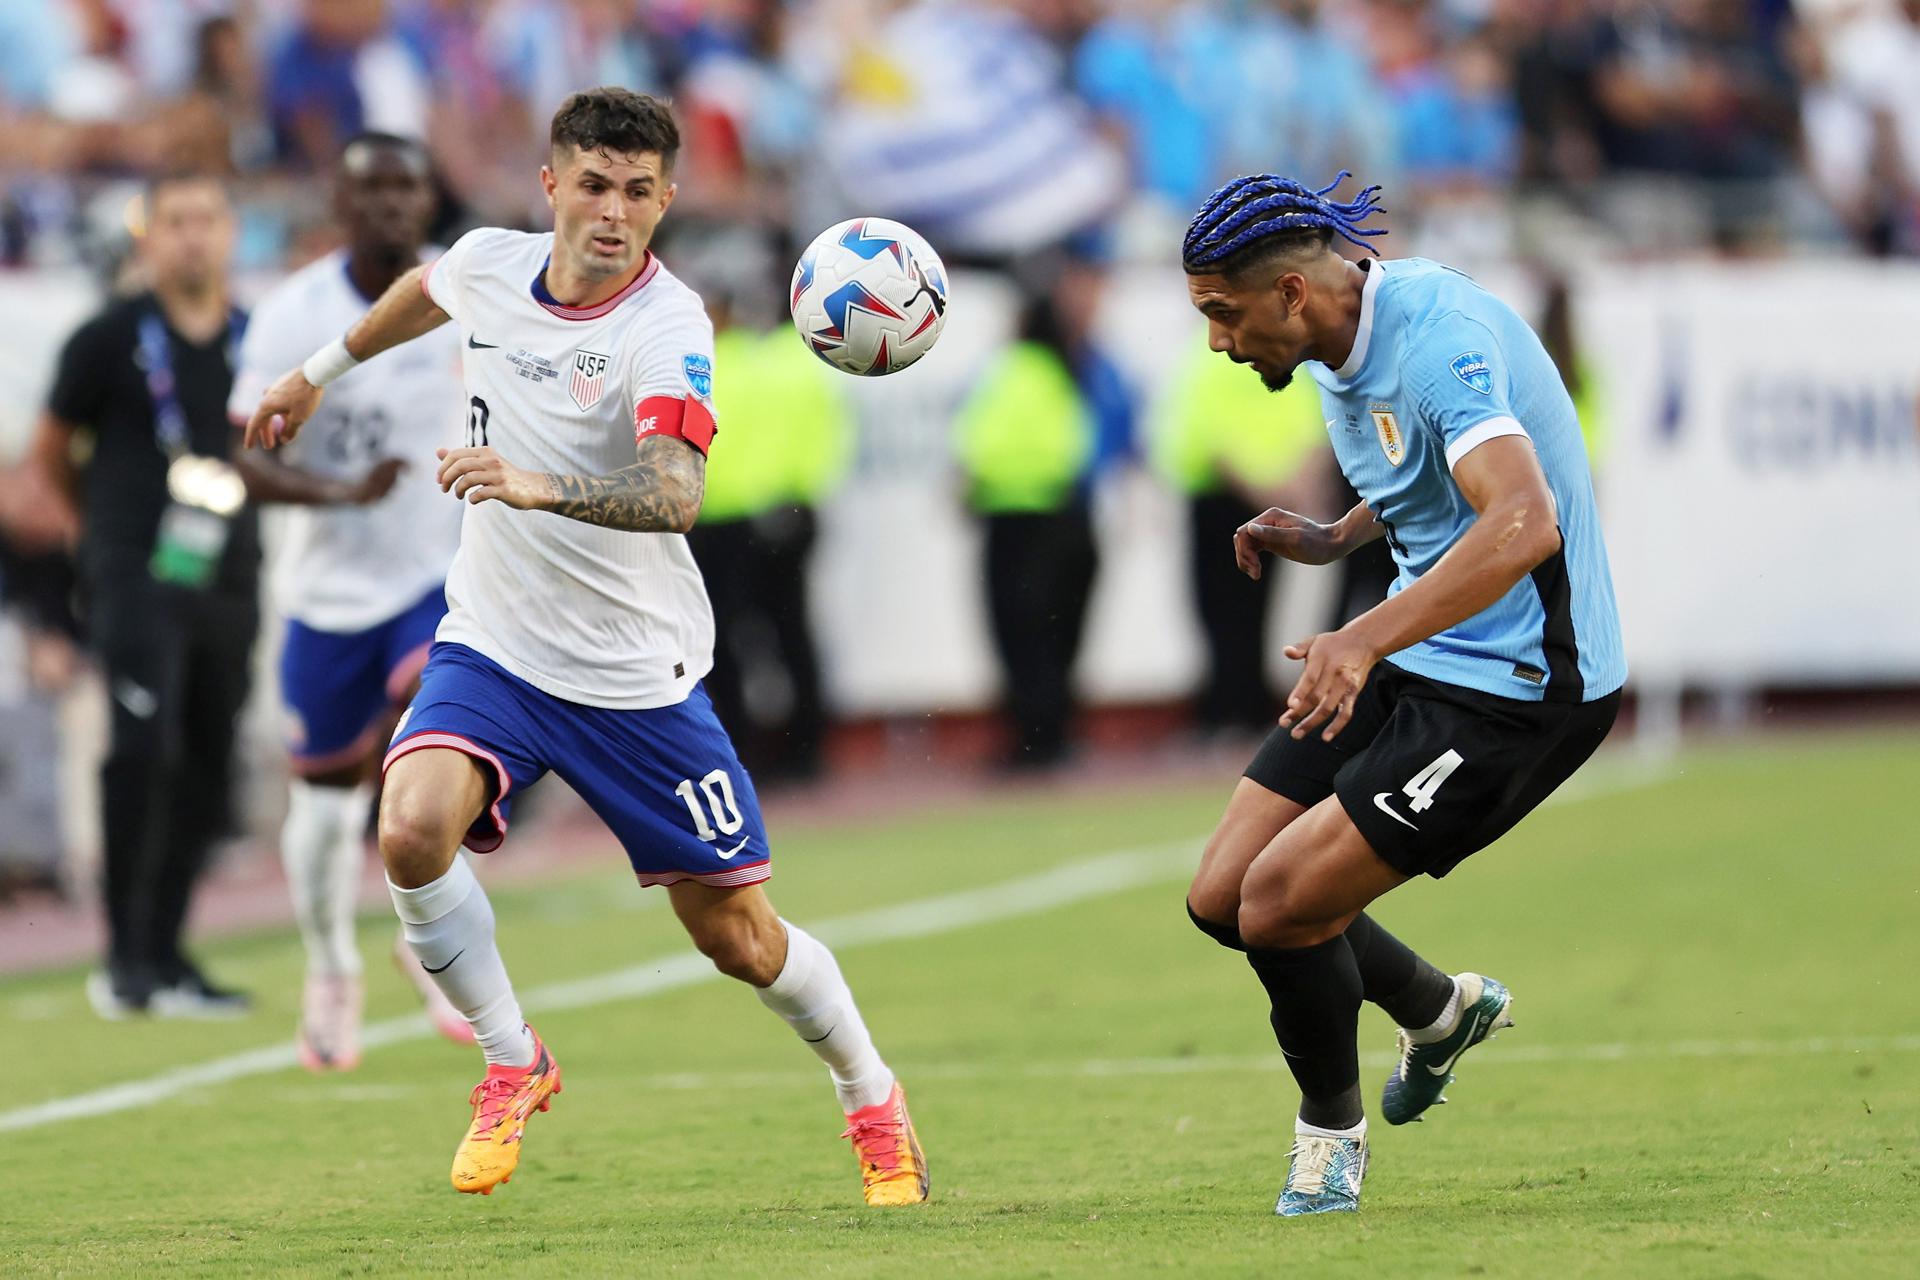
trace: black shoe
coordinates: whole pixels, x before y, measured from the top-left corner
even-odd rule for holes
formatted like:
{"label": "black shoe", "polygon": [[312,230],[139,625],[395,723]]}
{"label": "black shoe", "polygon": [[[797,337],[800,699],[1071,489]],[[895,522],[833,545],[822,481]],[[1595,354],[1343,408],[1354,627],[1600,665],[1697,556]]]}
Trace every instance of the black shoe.
{"label": "black shoe", "polygon": [[188,1019],[224,1019],[244,1016],[251,1011],[251,998],[246,992],[214,986],[197,967],[187,963],[173,981],[154,990],[150,1005],[155,1016]]}

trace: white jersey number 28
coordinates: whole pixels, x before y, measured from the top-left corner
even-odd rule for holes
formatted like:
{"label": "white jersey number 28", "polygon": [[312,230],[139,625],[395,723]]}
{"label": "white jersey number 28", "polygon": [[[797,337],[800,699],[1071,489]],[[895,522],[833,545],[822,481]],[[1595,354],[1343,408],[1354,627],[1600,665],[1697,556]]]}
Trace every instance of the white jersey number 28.
{"label": "white jersey number 28", "polygon": [[675,789],[675,794],[683,800],[691,814],[700,840],[709,842],[716,841],[722,834],[730,836],[742,829],[745,820],[738,807],[730,777],[724,769],[714,769],[700,780],[698,794],[693,779],[683,779]]}

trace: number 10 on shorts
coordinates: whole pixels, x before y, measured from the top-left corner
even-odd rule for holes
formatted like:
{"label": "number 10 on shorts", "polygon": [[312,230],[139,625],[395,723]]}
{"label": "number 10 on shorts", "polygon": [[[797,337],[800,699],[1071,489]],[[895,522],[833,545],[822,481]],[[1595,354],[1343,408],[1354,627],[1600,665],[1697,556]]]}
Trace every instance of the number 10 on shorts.
{"label": "number 10 on shorts", "polygon": [[693,779],[683,779],[674,790],[686,805],[693,819],[699,838],[707,843],[717,841],[722,834],[730,836],[743,828],[745,820],[738,807],[730,777],[724,769],[715,769],[700,779],[697,792]]}

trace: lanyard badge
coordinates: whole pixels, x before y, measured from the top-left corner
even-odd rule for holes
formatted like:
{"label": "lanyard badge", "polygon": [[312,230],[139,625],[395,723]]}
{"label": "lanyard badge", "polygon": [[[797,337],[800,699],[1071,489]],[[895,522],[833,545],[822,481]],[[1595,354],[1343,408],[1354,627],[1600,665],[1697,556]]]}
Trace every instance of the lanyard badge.
{"label": "lanyard badge", "polygon": [[212,583],[231,536],[233,520],[246,502],[245,483],[239,472],[223,459],[193,453],[186,414],[178,396],[169,337],[156,309],[142,316],[139,328],[139,347],[155,412],[154,425],[156,442],[169,459],[167,478],[169,504],[163,511],[149,568],[156,581],[202,590]]}

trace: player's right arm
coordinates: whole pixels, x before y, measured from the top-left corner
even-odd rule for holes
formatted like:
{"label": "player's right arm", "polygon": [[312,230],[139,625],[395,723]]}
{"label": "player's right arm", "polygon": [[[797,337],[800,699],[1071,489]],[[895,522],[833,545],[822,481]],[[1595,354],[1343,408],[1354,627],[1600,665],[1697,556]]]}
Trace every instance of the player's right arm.
{"label": "player's right arm", "polygon": [[1263,572],[1259,554],[1263,551],[1303,564],[1324,565],[1339,559],[1382,536],[1384,530],[1369,507],[1362,501],[1333,524],[1324,524],[1275,506],[1236,530],[1233,549],[1238,567],[1251,578],[1258,580]]}
{"label": "player's right arm", "polygon": [[346,335],[315,353],[300,367],[286,373],[268,389],[246,422],[244,444],[269,448],[293,438],[320,405],[325,384],[362,361],[430,332],[452,318],[427,293],[423,282],[429,267],[422,265],[403,274],[348,331]]}
{"label": "player's right arm", "polygon": [[403,459],[388,457],[377,460],[360,478],[348,479],[325,476],[300,468],[260,449],[244,449],[235,453],[233,462],[246,484],[249,498],[256,503],[333,506],[370,504],[383,498],[391,491],[407,464]]}

